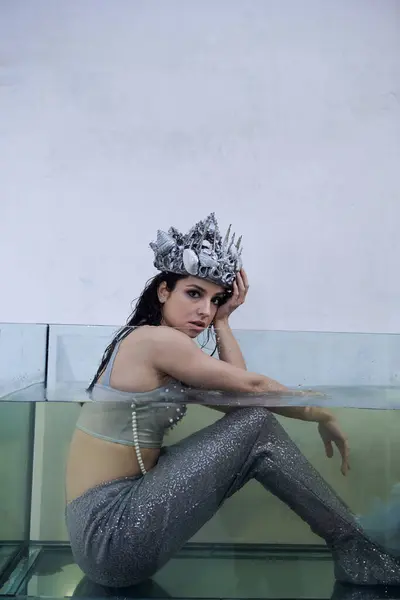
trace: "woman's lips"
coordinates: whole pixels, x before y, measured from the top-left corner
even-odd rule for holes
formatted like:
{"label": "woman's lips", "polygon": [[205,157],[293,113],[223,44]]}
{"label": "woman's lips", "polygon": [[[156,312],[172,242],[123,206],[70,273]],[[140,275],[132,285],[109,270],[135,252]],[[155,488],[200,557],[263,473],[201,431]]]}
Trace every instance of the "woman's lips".
{"label": "woman's lips", "polygon": [[205,329],[205,324],[199,321],[200,322],[189,322],[189,325],[193,328],[197,330],[201,330]]}

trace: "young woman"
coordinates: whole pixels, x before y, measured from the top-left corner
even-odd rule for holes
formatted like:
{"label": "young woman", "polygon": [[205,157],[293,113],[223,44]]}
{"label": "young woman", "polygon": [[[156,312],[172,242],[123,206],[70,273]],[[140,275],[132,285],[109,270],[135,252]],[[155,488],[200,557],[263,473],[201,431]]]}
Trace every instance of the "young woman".
{"label": "young woman", "polygon": [[[241,263],[240,239],[236,245],[228,232],[222,240],[215,217],[211,215],[198,223],[184,236],[172,227],[168,233],[158,232],[157,243],[151,244],[159,273],[145,288],[127,325],[115,337],[106,350],[98,370],[88,389],[92,400],[83,406],[71,444],[67,470],[67,496],[66,519],[73,553],[77,563],[88,577],[97,583],[112,587],[129,586],[147,579],[167,562],[216,512],[225,500],[253,478],[283,501],[325,541],[332,552],[337,581],[361,584],[400,584],[400,563],[366,537],[347,507],[304,457],[272,413],[317,423],[327,454],[331,457],[334,443],[341,453],[341,469],[344,475],[349,469],[347,441],[333,415],[325,409],[306,407],[251,407],[252,393],[266,396],[289,392],[286,387],[265,376],[247,371],[244,359],[229,326],[229,316],[245,299],[249,285]],[[241,394],[240,407],[212,406],[226,413],[220,420],[173,445],[163,448],[163,438],[166,431],[181,420],[185,413],[185,401],[194,391],[204,399],[208,389],[230,394],[236,399]],[[215,327],[219,359],[207,355],[193,341],[199,334],[211,327]]]}

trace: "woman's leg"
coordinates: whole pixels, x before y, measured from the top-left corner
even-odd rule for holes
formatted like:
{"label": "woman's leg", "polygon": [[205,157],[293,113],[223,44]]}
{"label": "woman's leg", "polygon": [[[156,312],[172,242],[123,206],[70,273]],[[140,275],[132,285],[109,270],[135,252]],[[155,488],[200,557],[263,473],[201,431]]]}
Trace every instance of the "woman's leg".
{"label": "woman's leg", "polygon": [[[84,535],[85,561],[99,566],[99,574],[92,578],[106,585],[128,585],[148,578],[166,563],[216,512],[223,502],[253,477],[267,489],[282,500],[306,522],[314,532],[324,539],[333,552],[336,577],[342,581],[364,584],[396,584],[400,582],[399,564],[365,538],[349,510],[305,458],[277,420],[268,410],[260,408],[243,408],[229,414],[213,424],[165,450],[155,468],[122,492],[115,489],[114,496],[85,506],[89,521],[74,528],[78,535]],[[91,520],[90,515],[100,515],[97,523]]]}
{"label": "woman's leg", "polygon": [[[177,484],[176,506],[166,501],[166,509],[172,511],[171,518],[164,521],[163,537],[168,541],[168,527],[177,522],[180,509],[184,506],[191,523],[190,537],[214,514],[221,503],[253,477],[280,499],[308,524],[313,532],[321,537],[332,551],[335,564],[335,576],[341,581],[362,584],[400,584],[400,562],[366,538],[348,507],[308,461],[271,412],[264,409],[250,408],[231,413],[206,430],[200,431],[178,445],[169,449],[160,470],[154,473],[155,484],[160,476],[172,487]],[[172,548],[181,546],[188,538],[186,528],[178,525],[171,541]],[[184,489],[190,492],[188,496],[178,493]]]}

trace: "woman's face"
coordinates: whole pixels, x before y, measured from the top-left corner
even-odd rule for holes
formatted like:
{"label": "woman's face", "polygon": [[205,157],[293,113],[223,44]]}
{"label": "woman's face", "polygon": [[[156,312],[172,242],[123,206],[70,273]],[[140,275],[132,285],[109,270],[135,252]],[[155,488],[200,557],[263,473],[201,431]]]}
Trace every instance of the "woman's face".
{"label": "woman's face", "polygon": [[178,329],[190,337],[195,338],[211,324],[214,318],[218,308],[226,294],[226,290],[221,286],[203,279],[192,276],[177,280],[174,290],[171,291],[167,289],[165,282],[161,284],[158,290],[158,296],[162,306],[162,324]]}

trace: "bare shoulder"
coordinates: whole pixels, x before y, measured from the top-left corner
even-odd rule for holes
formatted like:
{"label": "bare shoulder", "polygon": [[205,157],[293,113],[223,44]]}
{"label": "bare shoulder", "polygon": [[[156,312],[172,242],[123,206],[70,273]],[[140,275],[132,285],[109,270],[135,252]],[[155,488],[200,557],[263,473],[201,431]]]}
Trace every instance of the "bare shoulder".
{"label": "bare shoulder", "polygon": [[177,364],[189,368],[188,361],[189,357],[193,357],[191,363],[195,362],[193,355],[194,352],[196,356],[204,354],[189,337],[179,331],[167,326],[150,326],[144,325],[137,329],[122,342],[127,344],[124,348],[126,359],[130,365],[140,366],[140,370],[147,369],[152,373],[163,376],[167,376],[178,379],[177,374],[182,374],[181,370],[175,368]]}
{"label": "bare shoulder", "polygon": [[193,388],[197,388],[236,391],[245,391],[252,390],[254,386],[253,382],[254,376],[244,370],[209,356],[198,346],[194,340],[179,330],[166,326],[144,326],[137,339],[136,356],[140,357],[140,362],[159,374],[173,378]]}
{"label": "bare shoulder", "polygon": [[154,351],[167,346],[171,351],[176,345],[186,347],[196,347],[195,343],[187,336],[183,333],[173,328],[166,326],[156,326],[144,325],[139,327],[130,335],[126,338],[126,347],[131,350],[140,348],[143,351]]}

